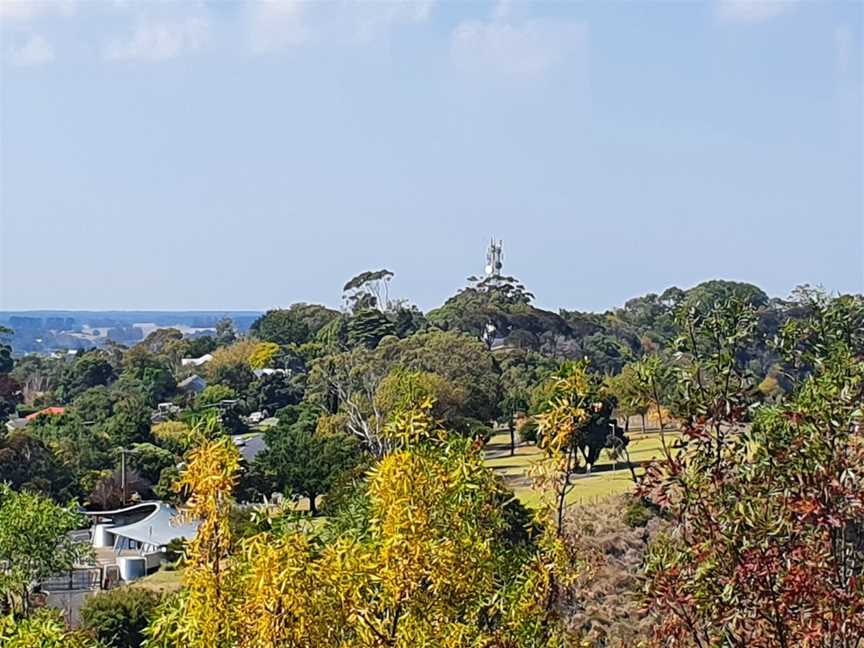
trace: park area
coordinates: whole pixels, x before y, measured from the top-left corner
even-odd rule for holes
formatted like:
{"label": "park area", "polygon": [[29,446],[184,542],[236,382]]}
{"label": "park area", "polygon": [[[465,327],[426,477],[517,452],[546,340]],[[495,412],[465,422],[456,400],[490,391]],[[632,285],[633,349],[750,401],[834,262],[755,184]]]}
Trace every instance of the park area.
{"label": "park area", "polygon": [[[510,434],[505,431],[494,434],[485,447],[486,465],[494,470],[514,492],[523,504],[535,508],[541,504],[541,492],[534,487],[530,473],[532,466],[544,456],[543,451],[535,445],[517,441],[514,455],[510,456]],[[574,479],[575,486],[567,498],[569,504],[594,500],[631,491],[634,484],[625,458],[613,461],[604,449],[597,463],[593,466],[591,474],[578,474]],[[637,474],[642,475],[644,463],[662,455],[660,430],[649,430],[645,432],[630,433],[629,453]],[[680,434],[676,431],[666,430],[667,443],[674,444]]]}

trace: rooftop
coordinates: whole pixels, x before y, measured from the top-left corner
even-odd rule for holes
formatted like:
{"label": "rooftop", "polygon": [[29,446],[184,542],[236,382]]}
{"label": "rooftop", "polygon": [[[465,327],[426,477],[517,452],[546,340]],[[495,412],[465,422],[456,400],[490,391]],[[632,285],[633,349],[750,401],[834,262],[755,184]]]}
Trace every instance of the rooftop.
{"label": "rooftop", "polygon": [[[183,518],[178,510],[171,506],[159,501],[142,503],[121,509],[110,511],[88,511],[87,514],[99,518],[108,518],[112,521],[116,520],[119,524],[109,529],[111,533],[149,545],[162,546],[169,544],[173,539],[180,538],[188,540],[195,536],[199,523],[195,521],[190,521]],[[127,524],[121,524],[128,519],[138,517],[140,518]]]}

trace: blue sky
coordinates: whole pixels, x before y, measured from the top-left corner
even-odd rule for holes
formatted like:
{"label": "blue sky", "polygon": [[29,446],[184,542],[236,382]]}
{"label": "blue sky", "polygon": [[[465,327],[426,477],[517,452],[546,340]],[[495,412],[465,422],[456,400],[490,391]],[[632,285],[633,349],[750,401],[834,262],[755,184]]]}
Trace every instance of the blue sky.
{"label": "blue sky", "polygon": [[0,0],[0,309],[55,308],[191,309],[266,308],[304,300],[338,305],[342,283],[361,270],[386,267],[396,272],[392,291],[426,308],[437,306],[482,268],[489,235],[504,239],[505,269],[523,280],[543,307],[603,310],[640,294],[718,277],[754,282],[779,297],[805,281],[839,291],[864,292],[864,132],[862,128],[862,2],[547,2],[177,2]]}

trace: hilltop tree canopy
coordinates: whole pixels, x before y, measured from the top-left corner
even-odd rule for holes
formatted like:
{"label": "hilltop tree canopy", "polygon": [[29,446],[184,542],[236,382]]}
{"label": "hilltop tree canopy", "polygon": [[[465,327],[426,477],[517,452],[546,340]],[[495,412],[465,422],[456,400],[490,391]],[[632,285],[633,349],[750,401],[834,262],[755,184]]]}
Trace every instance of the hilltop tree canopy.
{"label": "hilltop tree canopy", "polygon": [[339,312],[319,305],[299,303],[291,305],[288,309],[279,309],[269,310],[252,324],[250,332],[258,338],[264,341],[273,342],[281,346],[287,346],[293,344],[303,344],[314,338],[322,328],[339,316]]}

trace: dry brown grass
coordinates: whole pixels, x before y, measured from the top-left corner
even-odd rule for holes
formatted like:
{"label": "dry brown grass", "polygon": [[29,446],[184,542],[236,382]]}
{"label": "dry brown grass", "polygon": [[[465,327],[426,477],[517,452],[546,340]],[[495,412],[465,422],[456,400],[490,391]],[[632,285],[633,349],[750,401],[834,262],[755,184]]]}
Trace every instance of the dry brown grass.
{"label": "dry brown grass", "polygon": [[592,562],[594,568],[573,588],[563,598],[561,611],[569,631],[587,645],[601,647],[637,647],[648,639],[653,621],[643,610],[639,597],[641,587],[640,572],[650,537],[659,524],[659,520],[653,519],[644,527],[631,528],[625,522],[625,513],[631,501],[630,496],[613,496],[588,504],[578,504],[571,507],[568,514],[565,538]]}

